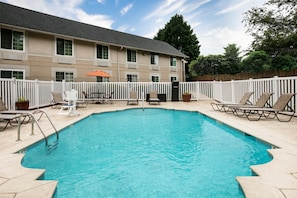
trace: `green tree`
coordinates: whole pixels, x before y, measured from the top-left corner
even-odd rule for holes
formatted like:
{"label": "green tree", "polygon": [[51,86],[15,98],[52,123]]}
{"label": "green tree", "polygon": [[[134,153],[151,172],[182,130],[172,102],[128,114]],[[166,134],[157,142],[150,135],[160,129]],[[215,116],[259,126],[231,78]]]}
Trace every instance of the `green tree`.
{"label": "green tree", "polygon": [[160,29],[154,39],[164,41],[175,47],[176,49],[180,50],[189,57],[188,60],[189,64],[192,60],[194,60],[199,56],[200,52],[200,47],[199,42],[190,25],[187,24],[184,20],[182,15],[180,15],[176,14],[176,15],[172,17],[170,21],[166,24],[164,28]]}
{"label": "green tree", "polygon": [[287,71],[297,68],[297,63],[294,57],[293,57],[289,55],[285,55],[285,56],[276,57],[272,59],[272,69],[279,70]]}
{"label": "green tree", "polygon": [[245,13],[243,21],[246,23],[247,30],[254,38],[252,46],[254,50],[262,50],[266,51],[268,55],[275,56],[281,56],[287,54],[293,53],[294,50],[289,50],[291,46],[296,45],[297,41],[297,37],[296,33],[297,29],[297,0],[268,0],[263,6],[259,8],[255,7]]}
{"label": "green tree", "polygon": [[241,67],[242,65],[242,71],[255,73],[260,72],[265,70],[269,70],[271,68],[270,63],[270,58],[266,53],[265,51],[252,51],[246,58],[242,60]]}
{"label": "green tree", "polygon": [[224,58],[222,55],[210,55],[206,56],[201,56],[197,57],[197,59],[192,61],[189,65],[189,71],[192,76],[194,76],[201,75],[199,76],[206,75],[211,75],[222,74],[223,72],[222,65]]}
{"label": "green tree", "polygon": [[237,46],[236,48],[236,44],[229,44],[228,46],[224,48],[225,50],[224,56],[224,60],[222,62],[222,67],[221,65],[223,71],[221,72],[224,74],[234,74],[239,72],[239,67],[241,60],[240,56],[239,55],[240,52],[238,51],[240,50]]}

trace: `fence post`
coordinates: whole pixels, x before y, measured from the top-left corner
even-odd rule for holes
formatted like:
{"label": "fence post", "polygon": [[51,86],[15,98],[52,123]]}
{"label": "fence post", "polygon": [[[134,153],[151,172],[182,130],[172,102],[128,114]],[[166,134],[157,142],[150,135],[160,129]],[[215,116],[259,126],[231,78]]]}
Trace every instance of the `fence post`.
{"label": "fence post", "polygon": [[199,81],[196,81],[196,99],[198,102],[199,98],[200,89],[199,85]]}
{"label": "fence post", "polygon": [[255,90],[252,89],[253,85],[252,81],[254,80],[251,78],[249,78],[248,85],[248,90],[249,92],[253,92]]}
{"label": "fence post", "polygon": [[[295,113],[296,115],[297,109],[297,95],[296,95],[293,97],[295,101],[292,103],[296,105],[294,105],[295,109],[294,107]],[[293,81],[295,82],[295,88],[297,88],[297,79]],[[297,92],[295,89],[295,94]]]}
{"label": "fence post", "polygon": [[235,92],[234,83],[235,83],[234,80],[231,80],[231,93],[232,97],[231,95],[232,101],[234,104],[236,100],[235,96]]}
{"label": "fence post", "polygon": [[65,99],[64,97],[65,93],[64,95],[66,88],[66,84],[65,80],[62,80],[62,91],[63,101]]}
{"label": "fence post", "polygon": [[272,94],[273,98],[274,103],[278,98],[280,94],[280,84],[278,83],[279,79],[278,76],[274,76],[273,79],[273,90],[274,94],[273,95]]}
{"label": "fence post", "polygon": [[36,104],[35,104],[38,109],[40,107],[40,103],[39,98],[40,100],[39,94],[40,96],[39,89],[39,85],[38,87],[39,83],[38,79],[35,79],[35,84],[34,82],[35,87],[34,85],[35,89],[35,94],[36,92],[35,97]]}
{"label": "fence post", "polygon": [[13,107],[11,108],[15,110],[15,103],[17,99],[16,100],[17,94],[17,85],[16,78],[13,78],[12,87],[12,99],[11,97],[12,104],[11,106]]}

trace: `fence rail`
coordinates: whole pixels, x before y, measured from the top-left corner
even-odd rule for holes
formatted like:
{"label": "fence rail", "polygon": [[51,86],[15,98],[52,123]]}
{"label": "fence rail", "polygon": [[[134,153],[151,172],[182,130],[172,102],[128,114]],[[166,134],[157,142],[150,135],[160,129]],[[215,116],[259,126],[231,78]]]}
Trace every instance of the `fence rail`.
{"label": "fence rail", "polygon": [[[55,92],[64,93],[64,92],[75,88],[79,93],[78,98],[83,99],[83,91],[88,93],[97,92],[104,92],[109,93],[114,92],[113,96],[113,100],[128,100],[129,92],[132,90],[137,91],[139,98],[147,96],[146,95],[151,90],[155,90],[159,93],[166,94],[166,98],[169,102],[172,97],[172,84],[169,82],[64,82],[30,80],[0,79],[0,96],[6,105],[7,109],[11,110],[15,109],[15,103],[19,97],[26,97],[30,102],[30,108],[33,109],[50,105],[52,100],[51,92]],[[253,91],[254,93],[251,98],[252,102],[255,102],[263,92],[274,92],[270,102],[272,105],[282,93],[297,93],[297,76],[292,77],[275,77],[271,78],[230,81],[207,81],[185,82],[180,82],[178,96],[181,101],[183,92],[190,92],[192,96],[191,100],[197,100],[214,99],[224,101],[236,102],[239,101],[243,94],[248,91]],[[296,112],[297,110],[297,97],[295,96],[290,104]]]}

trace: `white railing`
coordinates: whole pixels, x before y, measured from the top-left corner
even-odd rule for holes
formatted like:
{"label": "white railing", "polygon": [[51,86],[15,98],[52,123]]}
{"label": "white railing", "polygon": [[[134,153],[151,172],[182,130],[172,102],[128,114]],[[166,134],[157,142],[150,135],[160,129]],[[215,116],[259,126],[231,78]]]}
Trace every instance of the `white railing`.
{"label": "white railing", "polygon": [[[127,100],[130,90],[134,90],[137,91],[139,99],[143,99],[150,90],[155,90],[159,93],[166,94],[166,100],[170,101],[172,97],[172,84],[169,82],[161,82],[157,83],[153,82],[58,82],[50,81],[28,80],[4,79],[0,79],[0,96],[5,103],[8,109],[15,109],[15,102],[18,97],[26,97],[30,102],[30,108],[37,108],[49,105],[52,99],[51,92],[58,92],[63,93],[68,90],[75,89],[77,90],[79,99],[83,99],[82,91],[89,93],[96,92],[104,92],[109,93],[114,92],[113,96],[113,100]],[[182,100],[182,93],[186,92],[190,92],[192,96],[191,100],[197,100],[214,99],[224,101],[236,102],[239,101],[243,94],[248,91],[253,91],[254,93],[251,98],[252,102],[255,102],[263,92],[274,92],[270,102],[272,105],[282,93],[297,93],[297,76],[293,77],[277,77],[261,79],[255,79],[220,82],[222,81],[188,82],[179,82],[179,99]],[[291,105],[297,113],[297,95],[291,102]],[[143,91],[144,96],[141,95]]]}

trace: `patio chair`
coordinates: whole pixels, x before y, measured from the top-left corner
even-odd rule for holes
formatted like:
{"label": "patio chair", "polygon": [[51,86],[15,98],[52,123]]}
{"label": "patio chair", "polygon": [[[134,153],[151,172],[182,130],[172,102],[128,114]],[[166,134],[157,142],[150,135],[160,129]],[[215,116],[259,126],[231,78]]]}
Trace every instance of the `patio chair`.
{"label": "patio chair", "polygon": [[211,105],[213,109],[213,110],[218,111],[226,111],[225,107],[227,107],[229,105],[237,105],[252,104],[249,99],[250,99],[251,95],[255,92],[246,92],[243,96],[239,102],[240,103],[231,103],[220,101],[211,103]]}
{"label": "patio chair", "polygon": [[114,91],[113,91],[109,94],[105,94],[103,97],[104,100],[106,101],[110,101],[111,105],[113,103],[112,96],[113,98]]}
{"label": "patio chair", "polygon": [[137,92],[135,91],[130,91],[129,96],[127,103],[127,105],[132,104],[130,103],[135,104],[135,102],[138,106],[138,99]]}
{"label": "patio chair", "polygon": [[[2,97],[0,97],[0,121],[5,122],[6,122],[4,127],[1,129],[0,130],[1,131],[5,130],[7,126],[13,124],[10,122],[15,121],[17,121],[18,118],[22,118],[21,123],[21,124],[26,122],[26,123],[30,121],[30,117],[28,115],[21,113],[24,111],[17,110],[19,111],[9,110],[8,110],[5,104],[2,99]],[[26,121],[26,118],[28,118],[28,121]]]}
{"label": "patio chair", "polygon": [[271,109],[271,104],[270,106],[269,101],[270,97],[274,94],[271,92],[264,92],[259,98],[256,102],[255,104],[251,105],[247,104],[241,105],[242,104],[236,105],[228,105],[225,107],[223,108],[229,108],[226,110],[227,112],[232,111],[233,114],[237,116],[241,117],[245,115],[240,109],[241,108],[257,108],[270,107]]}
{"label": "patio chair", "polygon": [[153,90],[154,91],[150,91],[149,94],[149,101],[148,99],[149,104],[153,103],[151,102],[156,103],[160,104],[160,98],[159,100],[157,91]]}
{"label": "patio chair", "polygon": [[16,121],[14,122],[19,123],[20,120],[18,119],[21,119],[22,115],[20,114],[0,114],[0,122],[5,122],[4,126],[1,129],[0,127],[0,131],[4,131],[7,127],[8,125],[12,125],[12,121]]}
{"label": "patio chair", "polygon": [[[61,105],[61,110],[60,108],[59,114],[65,114],[69,116],[72,115],[79,115],[79,114],[76,110],[76,105],[78,97],[78,95],[77,90],[72,89],[71,91],[67,91],[65,92],[66,94],[66,98],[67,104],[65,104]],[[64,111],[67,110],[66,112]]]}
{"label": "patio chair", "polygon": [[51,104],[55,106],[60,105],[64,105],[68,104],[67,101],[64,100],[61,93],[57,92],[51,92],[52,96],[52,99]]}
{"label": "patio chair", "polygon": [[[57,92],[51,92],[53,98],[51,102],[51,104],[56,106],[59,105],[64,105],[64,106],[68,104],[68,101],[67,100],[63,100],[62,94]],[[83,100],[76,100],[76,106],[79,107],[85,107],[87,106],[87,102]]]}
{"label": "patio chair", "polygon": [[[248,120],[260,120],[262,117],[274,119],[276,117],[279,121],[284,122],[288,122],[291,120],[295,113],[291,106],[290,107],[289,103],[295,94],[296,93],[285,93],[287,94],[282,94],[271,108],[239,108],[245,115],[246,116]],[[281,120],[280,117],[281,115],[290,117],[286,120]]]}

